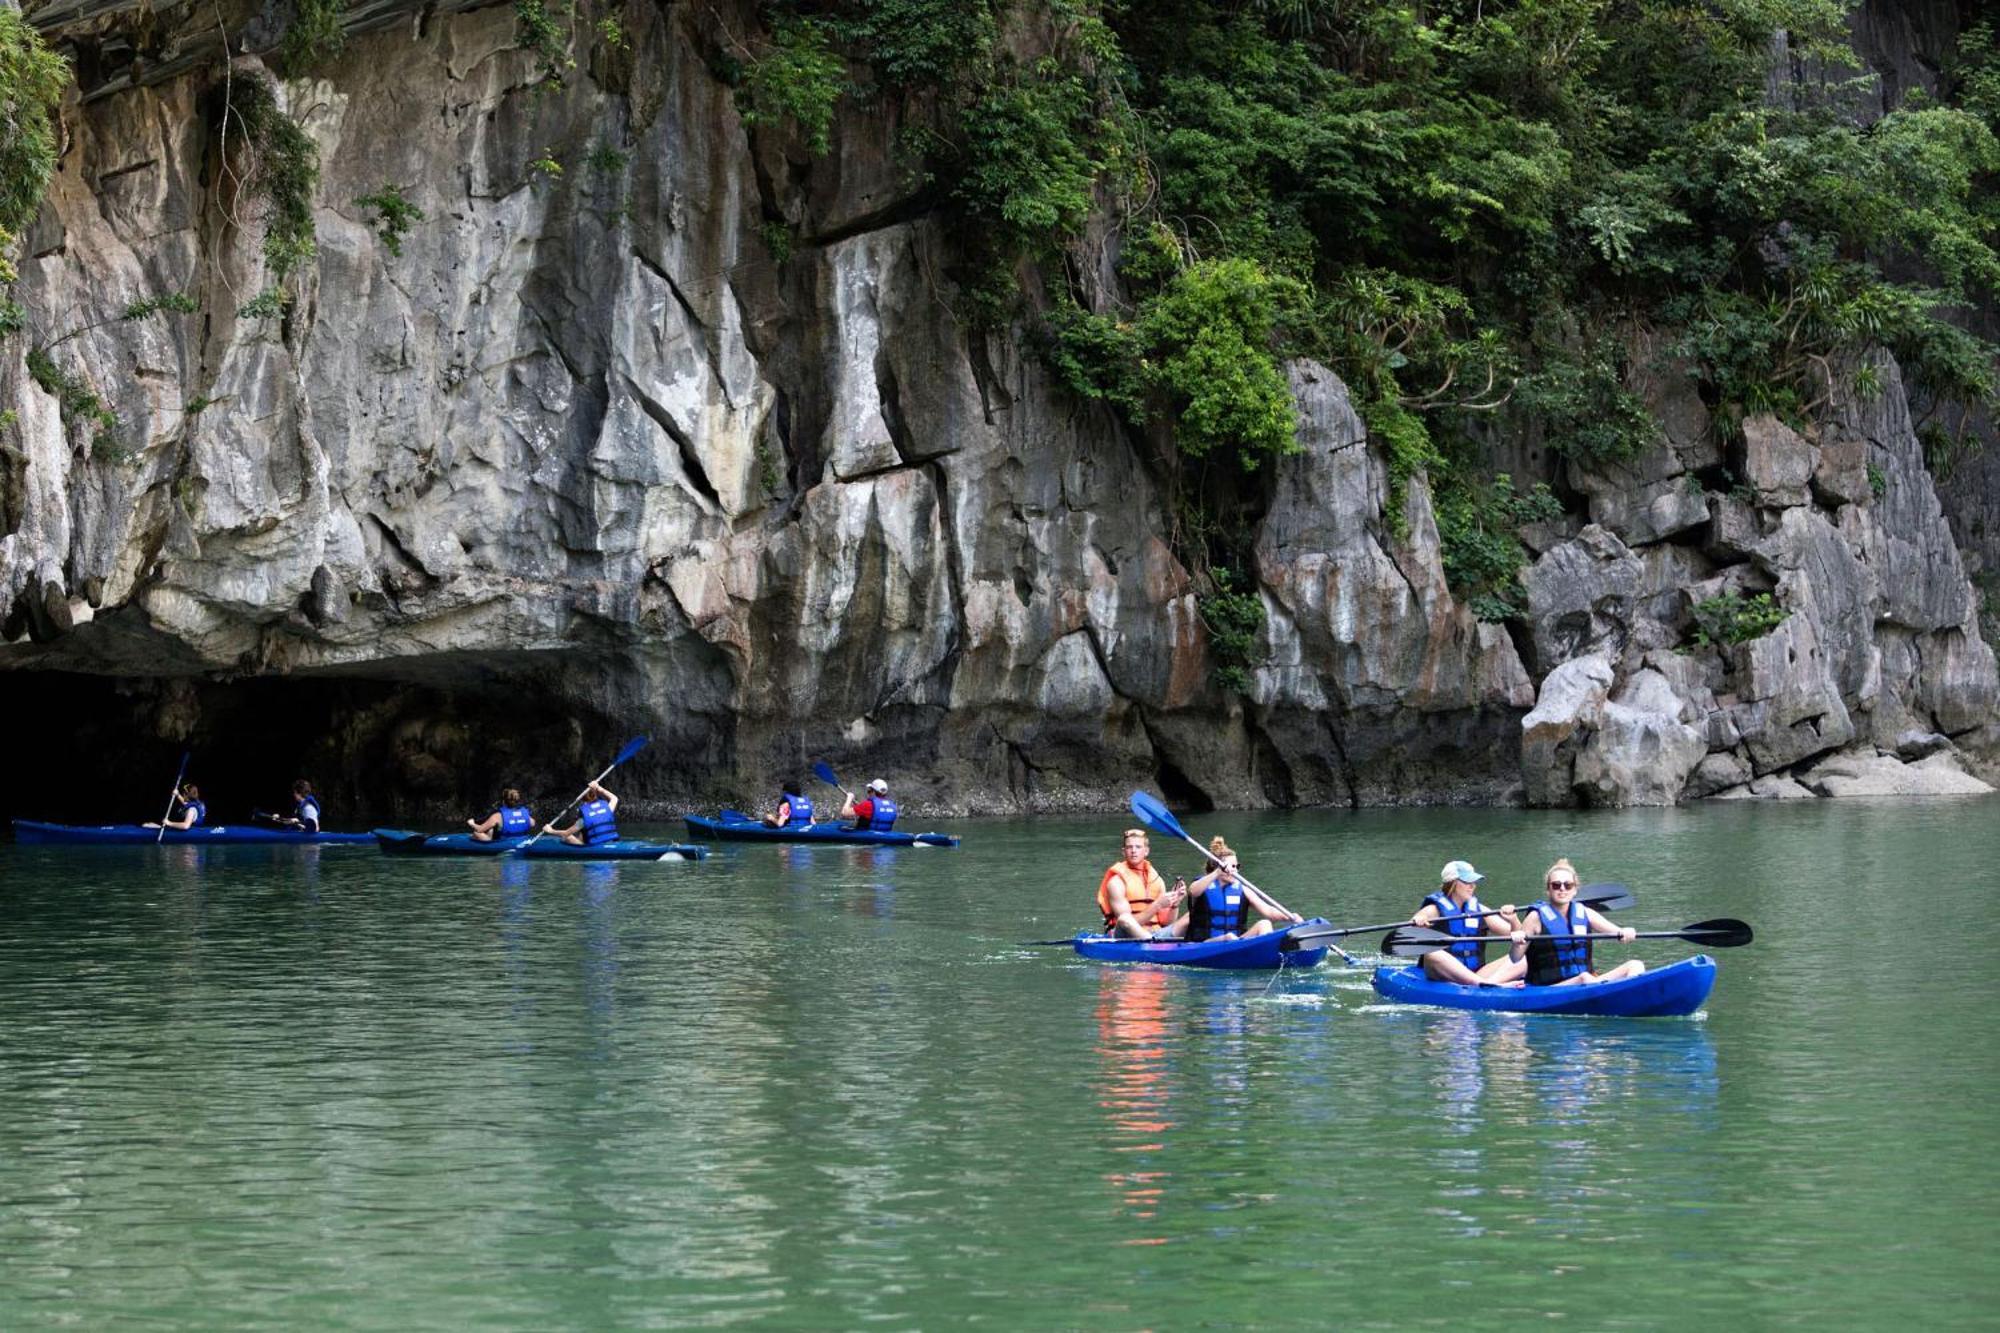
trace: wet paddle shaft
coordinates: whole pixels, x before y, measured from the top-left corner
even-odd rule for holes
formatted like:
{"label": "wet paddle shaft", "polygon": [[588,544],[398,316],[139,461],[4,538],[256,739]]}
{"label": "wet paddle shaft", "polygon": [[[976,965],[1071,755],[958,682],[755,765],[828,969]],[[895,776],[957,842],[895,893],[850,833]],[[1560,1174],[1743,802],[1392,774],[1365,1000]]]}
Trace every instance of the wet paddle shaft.
{"label": "wet paddle shaft", "polygon": [[156,838],[156,844],[163,842],[167,822],[171,817],[175,802],[180,794],[182,780],[191,757],[191,751],[185,752],[171,790],[165,813],[163,813],[160,830]]}
{"label": "wet paddle shaft", "polygon": [[[1186,832],[1174,817],[1160,802],[1140,791],[1134,791],[1130,798],[1130,807],[1134,815],[1150,828],[1171,836],[1176,836],[1189,843],[1209,862],[1219,867],[1222,861]],[[1241,873],[1240,864],[1235,877],[1245,888],[1255,893],[1284,915],[1296,915],[1270,895],[1253,884]]]}
{"label": "wet paddle shaft", "polygon": [[557,822],[588,795],[590,789],[603,781],[613,770],[645,748],[650,742],[650,736],[641,735],[629,741],[608,766],[551,820],[524,843],[521,848],[532,846],[547,832],[549,826]]}

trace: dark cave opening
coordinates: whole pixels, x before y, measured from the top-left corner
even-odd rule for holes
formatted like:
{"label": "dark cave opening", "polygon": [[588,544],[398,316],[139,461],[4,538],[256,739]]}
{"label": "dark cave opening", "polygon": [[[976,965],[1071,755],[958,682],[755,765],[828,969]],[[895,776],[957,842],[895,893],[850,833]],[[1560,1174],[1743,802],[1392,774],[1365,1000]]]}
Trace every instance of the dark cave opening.
{"label": "dark cave opening", "polygon": [[[536,809],[552,816],[627,738],[614,722],[578,705],[556,683],[560,664],[529,660],[508,663],[453,663],[433,681],[410,681],[342,675],[295,675],[223,680],[118,677],[24,670],[6,677],[14,708],[15,762],[0,768],[0,819],[30,818],[79,823],[125,823],[159,819],[184,752],[189,758],[186,779],[199,785],[212,822],[242,822],[256,810],[289,809],[292,781],[306,777],[322,797],[328,828],[352,830],[397,820],[451,824],[491,807],[501,786],[520,786]],[[628,765],[627,781],[640,782],[646,755]]]}

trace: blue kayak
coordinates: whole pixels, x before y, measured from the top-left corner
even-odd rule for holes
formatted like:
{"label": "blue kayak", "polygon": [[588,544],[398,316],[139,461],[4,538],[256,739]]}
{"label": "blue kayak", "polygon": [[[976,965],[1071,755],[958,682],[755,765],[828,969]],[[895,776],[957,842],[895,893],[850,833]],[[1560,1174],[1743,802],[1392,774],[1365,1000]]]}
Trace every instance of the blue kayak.
{"label": "blue kayak", "polygon": [[148,828],[138,825],[77,826],[22,819],[13,820],[14,837],[18,843],[106,845],[222,845],[245,844],[284,845],[365,845],[372,840],[370,833],[321,832],[314,835],[298,830],[246,824],[228,825],[203,825],[184,830]]}
{"label": "blue kayak", "polygon": [[760,819],[737,810],[723,809],[717,818],[689,816],[684,819],[690,835],[728,841],[783,843],[818,843],[850,845],[957,847],[959,837],[932,832],[918,833],[891,831],[860,830],[832,821],[779,828],[767,827]]}
{"label": "blue kayak", "polygon": [[1611,1017],[1654,1017],[1683,1016],[1695,1013],[1712,993],[1717,967],[1708,955],[1698,955],[1620,981],[1559,986],[1471,987],[1426,978],[1420,966],[1378,967],[1373,976],[1373,988],[1387,1000],[1467,1010]]}
{"label": "blue kayak", "polygon": [[465,833],[427,835],[413,830],[377,829],[371,834],[383,852],[393,855],[461,856],[492,856],[513,855],[533,859],[596,861],[615,860],[698,860],[706,856],[708,848],[695,844],[661,843],[623,839],[591,846],[578,846],[547,835],[532,843],[527,835],[480,841]]}
{"label": "blue kayak", "polygon": [[1102,934],[1079,934],[1074,941],[1075,953],[1093,961],[1146,963],[1216,969],[1250,969],[1309,968],[1318,965],[1328,951],[1325,946],[1286,948],[1287,936],[1294,930],[1327,923],[1321,918],[1313,918],[1299,925],[1278,928],[1264,935],[1190,943],[1174,940],[1159,941],[1119,938]]}

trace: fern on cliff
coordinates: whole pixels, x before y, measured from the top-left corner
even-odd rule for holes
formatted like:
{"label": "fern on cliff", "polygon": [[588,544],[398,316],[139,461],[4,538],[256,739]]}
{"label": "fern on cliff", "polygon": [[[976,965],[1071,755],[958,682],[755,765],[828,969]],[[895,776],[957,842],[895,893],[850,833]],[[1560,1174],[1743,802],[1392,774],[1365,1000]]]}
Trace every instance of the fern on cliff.
{"label": "fern on cliff", "polygon": [[69,77],[68,63],[50,50],[14,9],[0,8],[0,282],[15,278],[8,255],[17,236],[34,220],[56,162],[55,114]]}

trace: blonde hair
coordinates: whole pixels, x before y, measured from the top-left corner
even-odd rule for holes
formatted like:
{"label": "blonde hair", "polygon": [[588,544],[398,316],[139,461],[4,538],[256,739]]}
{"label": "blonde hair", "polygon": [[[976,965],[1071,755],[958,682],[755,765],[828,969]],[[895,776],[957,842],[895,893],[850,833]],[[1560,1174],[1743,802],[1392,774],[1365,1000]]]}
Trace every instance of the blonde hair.
{"label": "blonde hair", "polygon": [[1125,842],[1135,838],[1149,843],[1149,837],[1145,829],[1138,828],[1131,828],[1124,831],[1122,838]]}
{"label": "blonde hair", "polygon": [[1227,857],[1232,857],[1237,855],[1226,843],[1222,836],[1218,835],[1211,838],[1208,849],[1211,856],[1218,861]]}
{"label": "blonde hair", "polygon": [[1545,883],[1555,878],[1559,872],[1565,876],[1568,883],[1575,884],[1578,880],[1578,874],[1571,862],[1566,858],[1560,858],[1550,866],[1544,877]]}

